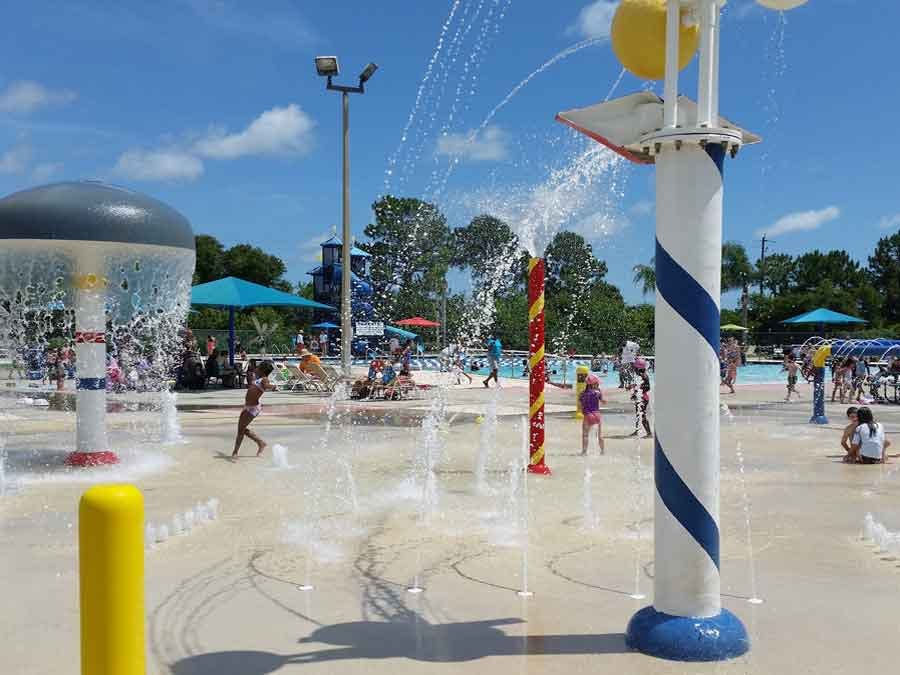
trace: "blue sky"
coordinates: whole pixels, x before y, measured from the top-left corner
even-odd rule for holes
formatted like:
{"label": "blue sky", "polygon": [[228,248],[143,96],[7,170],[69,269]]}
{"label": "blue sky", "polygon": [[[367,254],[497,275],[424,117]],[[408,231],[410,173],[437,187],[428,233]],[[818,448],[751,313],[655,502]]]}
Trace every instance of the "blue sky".
{"label": "blue sky", "polygon": [[[312,64],[315,54],[338,54],[348,84],[370,59],[381,65],[365,96],[352,98],[352,211],[357,235],[369,220],[371,203],[386,189],[437,200],[456,226],[480,210],[493,210],[514,220],[527,219],[572,172],[573,159],[584,153],[587,143],[553,121],[556,112],[597,102],[606,96],[621,72],[606,39],[614,2],[519,0],[335,0],[326,3],[295,0],[161,0],[152,3],[123,0],[30,0],[4,8],[6,37],[0,46],[0,193],[62,179],[101,178],[149,193],[182,210],[199,232],[214,234],[227,245],[247,241],[279,254],[288,265],[290,281],[306,280],[321,241],[340,220],[339,95],[326,91]],[[725,117],[764,136],[764,144],[746,149],[727,166],[725,234],[757,251],[759,232],[768,230],[775,242],[770,250],[794,254],[813,248],[842,248],[863,259],[880,237],[897,231],[900,220],[893,126],[900,95],[891,70],[874,66],[895,63],[899,4],[817,0],[784,16],[761,9],[749,0],[732,0],[726,9],[723,35],[721,109]],[[543,214],[543,220],[587,234],[629,301],[641,299],[630,279],[632,265],[649,260],[653,241],[653,170],[589,157],[590,185]],[[588,38],[595,41],[536,75],[467,143],[473,132],[516,85],[559,52]],[[614,94],[627,94],[646,85],[626,74]],[[694,76],[686,75],[684,93],[692,95]]]}

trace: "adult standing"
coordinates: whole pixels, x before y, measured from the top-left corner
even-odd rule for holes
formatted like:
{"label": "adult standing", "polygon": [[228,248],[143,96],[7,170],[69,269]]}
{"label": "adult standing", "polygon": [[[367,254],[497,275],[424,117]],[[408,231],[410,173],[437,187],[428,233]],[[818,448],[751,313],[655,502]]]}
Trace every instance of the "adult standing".
{"label": "adult standing", "polygon": [[483,381],[485,388],[489,388],[489,384],[492,378],[499,388],[500,384],[498,377],[500,360],[502,355],[502,343],[498,338],[491,336],[487,343],[487,353],[489,372],[489,376]]}
{"label": "adult standing", "polygon": [[630,388],[633,382],[634,364],[640,349],[639,343],[634,340],[628,339],[624,344],[621,352],[620,363],[620,388]]}
{"label": "adult standing", "polygon": [[734,384],[736,384],[738,367],[741,361],[741,351],[736,339],[732,336],[728,341],[724,356],[725,356],[726,371],[724,383],[729,389],[730,393],[735,394]]}
{"label": "adult standing", "polygon": [[305,347],[305,341],[304,334],[302,329],[298,329],[298,331],[295,337],[295,351],[298,355]]}
{"label": "adult standing", "polygon": [[207,358],[216,356],[216,339],[213,335],[208,335],[206,343],[206,354]]}
{"label": "adult standing", "polygon": [[408,376],[411,372],[411,361],[414,344],[412,339],[407,341],[401,355],[401,375]]}
{"label": "adult standing", "polygon": [[328,345],[329,339],[326,330],[323,330],[319,337],[319,342],[321,350],[322,356],[328,356]]}
{"label": "adult standing", "polygon": [[389,347],[390,353],[394,356],[396,356],[400,350],[400,341],[396,336],[392,336],[389,341]]}

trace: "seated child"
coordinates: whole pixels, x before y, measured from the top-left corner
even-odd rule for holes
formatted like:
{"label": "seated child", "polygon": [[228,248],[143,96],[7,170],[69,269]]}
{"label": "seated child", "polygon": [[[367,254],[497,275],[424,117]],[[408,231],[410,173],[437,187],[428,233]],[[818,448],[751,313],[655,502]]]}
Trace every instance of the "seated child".
{"label": "seated child", "polygon": [[841,445],[845,452],[843,461],[849,463],[854,463],[859,460],[854,455],[851,444],[854,433],[858,425],[857,413],[858,409],[855,407],[849,407],[846,412],[848,423],[843,432],[841,440]]}

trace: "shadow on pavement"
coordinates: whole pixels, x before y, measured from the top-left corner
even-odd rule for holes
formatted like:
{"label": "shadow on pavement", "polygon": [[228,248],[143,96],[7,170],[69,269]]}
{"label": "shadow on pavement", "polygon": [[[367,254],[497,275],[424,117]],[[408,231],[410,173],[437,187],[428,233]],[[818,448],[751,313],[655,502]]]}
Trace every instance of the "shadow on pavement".
{"label": "shadow on pavement", "polygon": [[624,634],[508,636],[496,626],[522,623],[520,619],[513,618],[432,625],[417,615],[412,615],[412,619],[394,622],[357,621],[322,627],[300,640],[300,644],[324,644],[332,647],[288,656],[261,651],[228,651],[200,654],[182,659],[171,666],[172,675],[264,675],[275,672],[288,665],[334,661],[400,658],[426,662],[466,662],[492,656],[614,654],[627,652]]}

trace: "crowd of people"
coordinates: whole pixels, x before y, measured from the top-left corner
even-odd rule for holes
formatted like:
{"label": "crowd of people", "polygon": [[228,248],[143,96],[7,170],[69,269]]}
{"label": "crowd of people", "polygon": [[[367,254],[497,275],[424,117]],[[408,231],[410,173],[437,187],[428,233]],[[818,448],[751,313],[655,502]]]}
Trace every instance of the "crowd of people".
{"label": "crowd of people", "polygon": [[360,399],[380,397],[391,400],[400,398],[410,391],[414,390],[416,386],[412,376],[412,357],[417,345],[411,338],[402,347],[398,339],[393,338],[389,343],[390,355],[385,357],[376,355],[371,361],[366,376],[358,379],[352,385],[350,395],[352,399]]}
{"label": "crowd of people", "polygon": [[[830,367],[832,383],[831,402],[868,404],[879,403],[896,402],[896,389],[900,382],[900,356],[893,356],[885,362],[876,364],[867,356],[851,355],[834,355],[830,361]],[[801,377],[807,382],[814,381],[813,348],[785,348],[782,372],[787,373],[787,393],[784,401],[789,402],[793,396],[800,397],[796,386]],[[893,398],[888,394],[888,389],[892,384],[895,389]]]}
{"label": "crowd of people", "polygon": [[[627,340],[623,346],[619,356],[612,363],[612,367],[619,372],[619,387],[630,392],[630,399],[634,407],[634,430],[629,436],[638,437],[642,428],[646,438],[654,438],[649,416],[651,385],[650,373],[654,362],[641,357],[639,344],[633,340]],[[590,435],[593,427],[597,427],[598,446],[602,455],[605,451],[605,445],[602,434],[602,417],[599,407],[607,402],[601,386],[601,380],[597,373],[608,373],[610,360],[596,355],[591,361],[590,371],[585,380],[585,388],[578,398],[582,414],[582,456],[587,454]]]}

